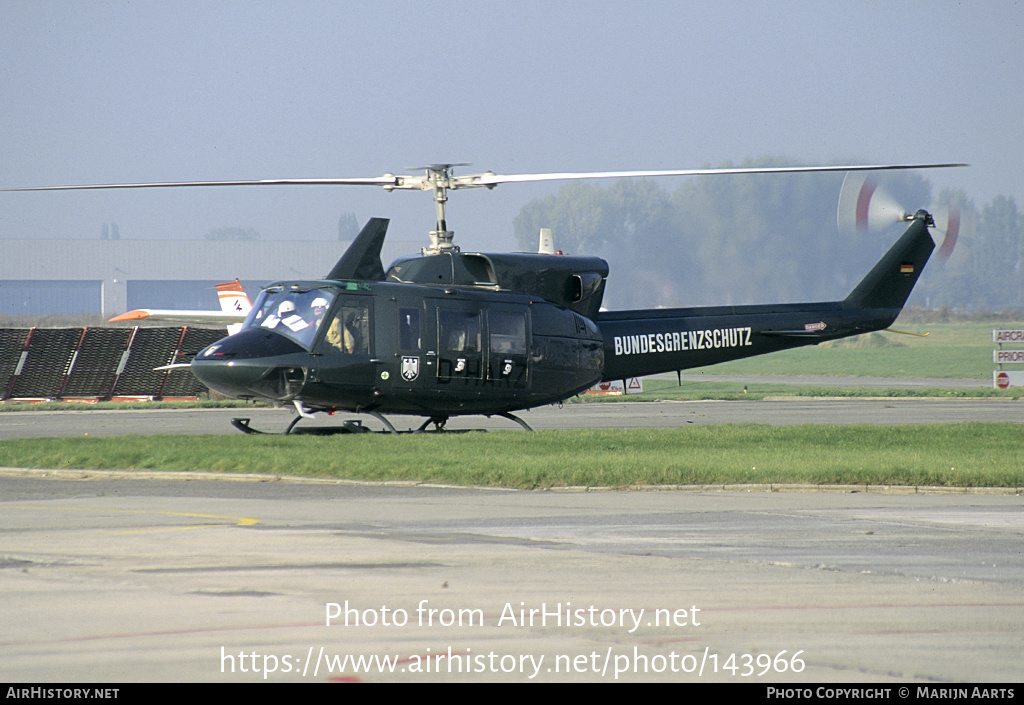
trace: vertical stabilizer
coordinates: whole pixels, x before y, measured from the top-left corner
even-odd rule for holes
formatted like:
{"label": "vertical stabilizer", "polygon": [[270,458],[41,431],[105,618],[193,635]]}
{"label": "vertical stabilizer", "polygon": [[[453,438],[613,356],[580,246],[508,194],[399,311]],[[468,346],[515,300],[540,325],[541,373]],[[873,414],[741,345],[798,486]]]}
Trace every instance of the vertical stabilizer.
{"label": "vertical stabilizer", "polygon": [[385,274],[380,255],[389,222],[386,218],[371,218],[325,278],[333,280],[383,281]]}
{"label": "vertical stabilizer", "polygon": [[913,217],[911,224],[902,236],[848,296],[844,302],[844,307],[859,309],[902,309],[936,245],[927,229],[932,217],[921,209]]}

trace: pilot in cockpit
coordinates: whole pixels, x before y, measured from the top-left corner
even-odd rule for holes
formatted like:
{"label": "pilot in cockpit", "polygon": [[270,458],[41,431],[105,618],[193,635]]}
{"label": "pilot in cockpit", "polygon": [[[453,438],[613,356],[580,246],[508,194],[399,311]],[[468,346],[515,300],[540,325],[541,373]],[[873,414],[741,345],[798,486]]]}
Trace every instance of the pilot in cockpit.
{"label": "pilot in cockpit", "polygon": [[276,313],[272,314],[263,322],[262,327],[275,328],[282,324],[294,332],[297,332],[307,327],[309,324],[303,317],[296,312],[296,308],[294,302],[290,300],[285,300],[278,307]]}

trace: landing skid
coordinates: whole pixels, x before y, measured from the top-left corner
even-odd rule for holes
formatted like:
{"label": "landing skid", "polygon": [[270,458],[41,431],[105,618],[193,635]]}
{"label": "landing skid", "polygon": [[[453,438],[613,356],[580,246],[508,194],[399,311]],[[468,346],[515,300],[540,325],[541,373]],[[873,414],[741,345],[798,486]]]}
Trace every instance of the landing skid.
{"label": "landing skid", "polygon": [[251,418],[234,418],[230,420],[234,427],[246,434],[263,435],[327,435],[361,433],[370,433],[371,429],[366,427],[358,420],[348,420],[337,426],[306,429],[294,429],[301,417],[297,417],[291,421],[284,432],[267,432],[256,429],[250,426]]}
{"label": "landing skid", "polygon": [[[360,420],[347,420],[337,426],[306,429],[295,429],[298,422],[304,418],[313,418],[313,413],[299,407],[298,412],[283,432],[265,432],[251,427],[251,418],[234,418],[230,421],[235,428],[247,434],[272,435],[327,435],[357,433],[368,433],[372,430],[364,426]],[[449,416],[433,416],[428,419],[414,431],[407,431],[403,433],[450,433],[463,431],[451,431],[445,428]],[[400,433],[387,418],[375,411],[360,411],[382,422],[385,427],[384,433],[396,434]],[[524,430],[532,432],[532,428],[520,418],[507,412],[496,415],[519,424]],[[430,423],[435,425],[434,431],[426,431]]]}
{"label": "landing skid", "polygon": [[510,413],[506,412],[497,415],[517,423],[523,428],[527,431],[533,432],[533,430],[525,421],[518,417]]}
{"label": "landing skid", "polygon": [[446,432],[445,425],[450,417],[444,416],[436,416],[428,419],[414,432],[417,433],[421,433],[426,432],[426,427],[432,423],[435,425],[435,432]]}

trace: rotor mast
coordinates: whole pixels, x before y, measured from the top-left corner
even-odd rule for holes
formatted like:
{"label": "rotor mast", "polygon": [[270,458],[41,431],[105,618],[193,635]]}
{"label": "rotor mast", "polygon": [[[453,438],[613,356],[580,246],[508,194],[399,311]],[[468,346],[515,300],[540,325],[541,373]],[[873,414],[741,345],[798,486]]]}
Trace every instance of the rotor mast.
{"label": "rotor mast", "polygon": [[453,244],[454,232],[447,229],[446,215],[447,189],[454,187],[450,180],[452,165],[431,165],[426,168],[426,177],[423,188],[433,188],[436,214],[436,229],[429,232],[430,245],[422,249],[422,254],[439,254],[445,252],[459,252],[460,248]]}
{"label": "rotor mast", "polygon": [[404,189],[419,189],[425,191],[433,191],[436,216],[436,229],[429,232],[430,245],[421,249],[423,255],[439,254],[447,252],[459,252],[460,248],[453,243],[454,231],[448,230],[446,215],[447,193],[449,189],[472,188],[484,187],[492,190],[497,182],[487,181],[496,175],[492,172],[467,176],[456,176],[453,172],[454,167],[467,166],[466,163],[429,164],[409,171],[423,169],[425,174],[421,176],[394,177],[394,183],[385,185],[385,190]]}
{"label": "rotor mast", "polygon": [[436,215],[436,229],[429,232],[430,246],[421,249],[422,254],[427,255],[449,252],[459,252],[460,248],[453,244],[454,232],[448,229],[446,216],[447,192],[452,189],[484,187],[492,190],[497,183],[480,182],[482,178],[494,176],[493,172],[468,176],[456,176],[453,172],[454,167],[467,166],[467,163],[441,163],[417,168],[425,171],[424,176],[396,177],[396,185],[384,188],[390,190],[397,188],[407,188],[433,191]]}

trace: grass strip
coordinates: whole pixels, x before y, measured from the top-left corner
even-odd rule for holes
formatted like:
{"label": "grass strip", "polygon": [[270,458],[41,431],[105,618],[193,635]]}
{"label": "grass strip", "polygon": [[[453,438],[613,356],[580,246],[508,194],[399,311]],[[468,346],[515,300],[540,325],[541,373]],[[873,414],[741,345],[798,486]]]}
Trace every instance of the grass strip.
{"label": "grass strip", "polygon": [[965,423],[895,427],[806,425],[800,426],[734,425],[675,429],[510,431],[480,433],[319,436],[131,436],[108,438],[15,439],[0,442],[0,466],[51,468],[229,472],[386,481],[396,480],[528,489],[568,486],[625,487],[640,485],[713,485],[774,483],[1024,488],[1024,424]]}
{"label": "grass strip", "polygon": [[654,378],[645,378],[643,382],[643,392],[624,395],[588,395],[574,398],[571,402],[634,402],[664,400],[692,401],[696,400],[753,401],[773,397],[836,398],[946,398],[997,399],[1018,400],[1024,397],[1024,389],[1018,388],[1004,390],[987,388],[973,388],[951,389],[946,388],[858,387],[855,379],[849,380],[849,387],[787,384],[782,376],[778,382],[760,382],[746,384],[734,381],[716,381],[710,374],[708,380],[696,382],[684,381],[681,386],[674,380]]}

